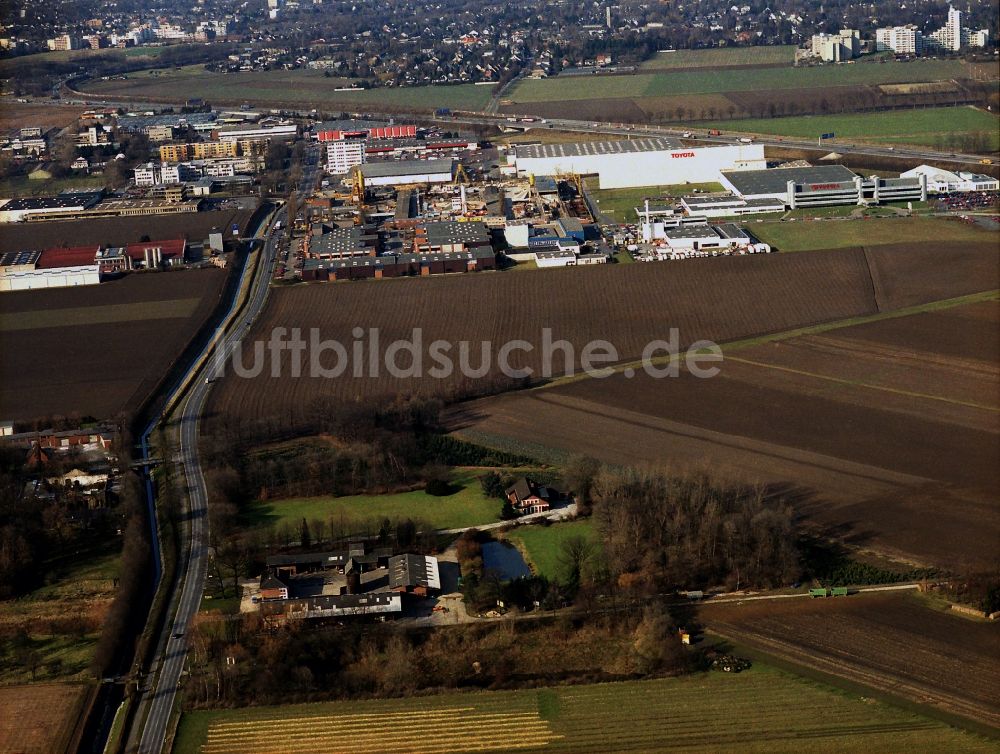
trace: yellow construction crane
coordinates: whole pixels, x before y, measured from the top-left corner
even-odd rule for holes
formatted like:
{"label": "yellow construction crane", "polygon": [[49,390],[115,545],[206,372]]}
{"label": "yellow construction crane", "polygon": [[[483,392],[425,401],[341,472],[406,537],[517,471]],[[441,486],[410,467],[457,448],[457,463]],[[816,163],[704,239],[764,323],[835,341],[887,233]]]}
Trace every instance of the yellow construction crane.
{"label": "yellow construction crane", "polygon": [[453,185],[464,184],[469,184],[471,182],[462,164],[458,163],[453,181]]}
{"label": "yellow construction crane", "polygon": [[361,207],[365,205],[366,189],[364,179],[360,168],[354,168],[352,175],[352,199]]}

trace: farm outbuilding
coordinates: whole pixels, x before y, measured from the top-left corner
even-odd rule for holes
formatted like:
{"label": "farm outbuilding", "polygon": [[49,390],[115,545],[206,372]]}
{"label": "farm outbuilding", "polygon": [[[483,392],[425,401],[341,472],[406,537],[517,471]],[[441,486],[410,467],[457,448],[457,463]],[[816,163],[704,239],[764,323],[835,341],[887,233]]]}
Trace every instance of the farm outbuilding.
{"label": "farm outbuilding", "polygon": [[389,559],[389,587],[392,591],[416,594],[420,596],[427,596],[439,592],[441,588],[441,583],[437,558],[412,554],[396,555]]}
{"label": "farm outbuilding", "polygon": [[708,182],[717,181],[722,171],[762,169],[766,166],[763,146],[751,144],[699,146],[685,146],[677,139],[644,137],[630,140],[560,144],[527,145],[516,147],[513,158],[518,173],[536,175],[598,174],[601,189]]}

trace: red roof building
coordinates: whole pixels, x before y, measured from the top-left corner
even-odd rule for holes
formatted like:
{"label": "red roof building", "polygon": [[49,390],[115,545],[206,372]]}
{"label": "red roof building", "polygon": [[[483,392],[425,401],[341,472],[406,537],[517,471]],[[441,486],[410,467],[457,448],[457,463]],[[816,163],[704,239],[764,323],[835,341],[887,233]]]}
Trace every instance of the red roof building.
{"label": "red roof building", "polygon": [[57,268],[96,265],[96,258],[101,246],[83,246],[81,247],[55,247],[42,251],[36,265],[36,269],[53,269]]}

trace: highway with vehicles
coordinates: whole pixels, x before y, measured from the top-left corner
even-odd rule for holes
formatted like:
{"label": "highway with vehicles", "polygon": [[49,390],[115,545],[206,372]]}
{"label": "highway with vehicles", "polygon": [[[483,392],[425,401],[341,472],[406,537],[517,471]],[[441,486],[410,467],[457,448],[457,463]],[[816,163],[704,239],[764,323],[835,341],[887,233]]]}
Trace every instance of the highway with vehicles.
{"label": "highway with vehicles", "polygon": [[[208,498],[198,450],[200,422],[212,384],[215,367],[230,357],[241,339],[266,304],[272,271],[279,254],[281,230],[290,220],[283,206],[270,216],[256,267],[249,263],[243,275],[253,276],[245,303],[241,308],[236,303],[216,335],[194,362],[188,375],[168,402],[179,401],[168,420],[178,429],[178,458],[187,485],[185,527],[177,578],[172,585],[167,617],[159,637],[156,658],[147,676],[148,682],[140,691],[133,727],[129,732],[126,751],[144,754],[160,754],[169,736],[177,695],[188,653],[188,628],[201,603],[208,563]],[[298,194],[303,199],[309,196],[317,182],[320,169],[314,147],[307,155]]]}

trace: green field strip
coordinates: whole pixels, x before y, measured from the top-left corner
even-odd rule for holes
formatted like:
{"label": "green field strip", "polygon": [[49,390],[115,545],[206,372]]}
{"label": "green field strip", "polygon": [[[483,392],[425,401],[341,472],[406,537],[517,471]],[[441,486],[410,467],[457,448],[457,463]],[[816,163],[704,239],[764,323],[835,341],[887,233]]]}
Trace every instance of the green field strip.
{"label": "green field strip", "polygon": [[192,317],[201,301],[198,297],[172,300],[142,302],[96,306],[27,311],[8,313],[0,316],[0,331],[11,332],[50,328],[62,328],[166,319],[186,319]]}

